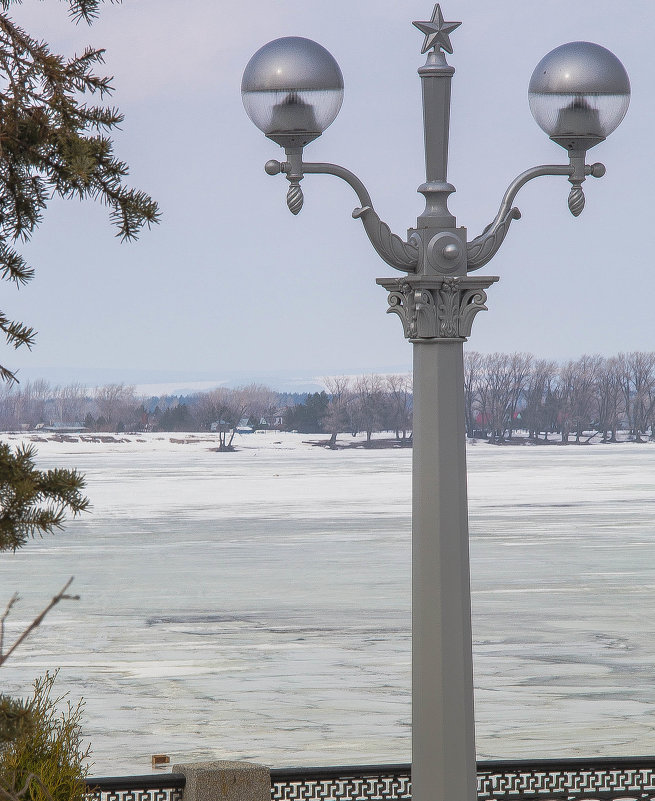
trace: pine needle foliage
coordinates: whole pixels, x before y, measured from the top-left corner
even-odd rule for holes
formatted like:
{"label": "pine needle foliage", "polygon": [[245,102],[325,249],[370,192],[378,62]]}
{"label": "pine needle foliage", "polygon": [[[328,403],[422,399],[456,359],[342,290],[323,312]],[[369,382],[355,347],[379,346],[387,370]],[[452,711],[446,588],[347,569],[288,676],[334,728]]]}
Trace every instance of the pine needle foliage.
{"label": "pine needle foliage", "polygon": [[20,445],[13,451],[7,443],[0,443],[0,551],[15,551],[26,543],[29,538],[62,529],[67,510],[75,516],[89,509],[89,499],[81,494],[85,484],[85,478],[75,470],[55,469],[40,471],[34,465],[35,449],[30,446]]}
{"label": "pine needle foliage", "polygon": [[[0,277],[20,287],[33,277],[34,272],[15,246],[28,240],[41,221],[49,200],[54,197],[98,200],[108,207],[110,219],[122,241],[135,239],[143,227],[158,222],[160,214],[156,202],[145,192],[125,186],[123,180],[128,174],[128,165],[115,157],[110,133],[123,121],[123,115],[114,107],[87,102],[92,95],[102,101],[112,93],[111,77],[96,75],[96,68],[103,63],[104,50],[88,47],[79,55],[67,58],[52,52],[47,42],[35,39],[13,22],[6,12],[19,0],[0,0]],[[36,333],[33,328],[11,319],[0,311],[0,330],[11,347],[33,346]],[[91,23],[98,13],[101,0],[67,0],[71,18]],[[16,380],[15,373],[0,365],[0,379],[11,382]]]}
{"label": "pine needle foliage", "polygon": [[14,739],[0,746],[0,799],[32,801],[82,801],[86,791],[87,763],[90,748],[82,745],[81,720],[84,704],[81,699],[75,706],[68,701],[64,704],[66,696],[53,697],[53,686],[58,675],[55,671],[35,680],[32,698],[22,702],[31,719],[31,724]]}

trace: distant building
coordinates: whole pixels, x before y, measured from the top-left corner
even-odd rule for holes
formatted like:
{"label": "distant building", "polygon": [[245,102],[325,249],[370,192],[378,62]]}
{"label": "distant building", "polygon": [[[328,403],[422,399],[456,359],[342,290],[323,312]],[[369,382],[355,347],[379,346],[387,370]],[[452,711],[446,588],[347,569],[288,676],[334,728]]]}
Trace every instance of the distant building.
{"label": "distant building", "polygon": [[231,425],[227,421],[223,420],[217,420],[219,421],[212,422],[209,429],[213,432],[225,432],[231,429]]}
{"label": "distant building", "polygon": [[60,433],[80,433],[87,430],[87,426],[84,423],[78,422],[69,423],[56,422],[46,425],[42,424],[38,424],[35,428],[42,431]]}

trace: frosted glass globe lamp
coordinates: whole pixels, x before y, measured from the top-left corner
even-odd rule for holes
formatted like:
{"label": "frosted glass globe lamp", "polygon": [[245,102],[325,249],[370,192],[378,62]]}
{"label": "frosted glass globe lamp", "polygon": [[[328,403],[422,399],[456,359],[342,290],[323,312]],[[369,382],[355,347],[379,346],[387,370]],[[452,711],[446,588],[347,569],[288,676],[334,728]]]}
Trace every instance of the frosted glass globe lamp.
{"label": "frosted glass globe lamp", "polygon": [[241,84],[242,98],[246,112],[252,121],[266,136],[285,148],[300,148],[318,137],[336,118],[343,100],[343,77],[338,64],[330,52],[314,41],[301,37],[284,37],[267,43],[255,53],[246,66]]}
{"label": "frosted glass globe lamp", "polygon": [[532,75],[528,89],[530,109],[538,125],[557,143],[569,151],[585,151],[602,141],[619,125],[628,109],[630,97],[630,82],[623,64],[612,52],[597,44],[580,41],[565,44],[552,50],[539,62]]}

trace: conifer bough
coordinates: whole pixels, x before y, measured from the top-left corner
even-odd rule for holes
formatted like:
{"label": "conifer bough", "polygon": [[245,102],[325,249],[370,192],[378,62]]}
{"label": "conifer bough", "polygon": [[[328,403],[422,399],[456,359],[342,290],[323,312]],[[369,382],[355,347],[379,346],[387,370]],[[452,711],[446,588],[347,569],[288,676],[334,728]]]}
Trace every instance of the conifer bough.
{"label": "conifer bough", "polygon": [[[112,92],[111,78],[95,75],[94,68],[103,62],[104,50],[87,47],[81,55],[68,58],[52,53],[47,43],[32,38],[12,21],[7,13],[11,5],[22,0],[0,0],[0,277],[20,287],[33,277],[34,271],[15,248],[15,243],[27,241],[40,223],[48,201],[55,197],[99,200],[109,207],[111,221],[117,228],[117,236],[124,240],[134,240],[143,226],[158,222],[159,212],[156,202],[145,192],[124,186],[123,179],[128,173],[128,166],[114,156],[112,139],[108,135],[124,118],[116,107],[88,104],[85,99],[94,94],[101,100]],[[33,347],[35,330],[0,313],[0,329],[9,345]],[[72,19],[89,23],[97,16],[101,0],[66,0]],[[0,379],[12,382],[17,378],[12,371],[0,364]]]}

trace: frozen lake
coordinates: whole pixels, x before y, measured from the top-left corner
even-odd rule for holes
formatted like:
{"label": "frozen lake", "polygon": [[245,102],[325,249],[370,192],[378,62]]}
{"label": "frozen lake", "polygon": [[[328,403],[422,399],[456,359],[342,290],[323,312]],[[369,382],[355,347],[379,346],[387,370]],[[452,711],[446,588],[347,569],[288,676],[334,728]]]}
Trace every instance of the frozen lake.
{"label": "frozen lake", "polygon": [[[207,437],[184,445],[162,435],[132,436],[119,443],[38,443],[40,467],[75,466],[86,474],[93,513],[69,524],[62,534],[33,542],[16,554],[0,554],[0,607],[18,589],[23,600],[11,616],[8,640],[73,574],[81,602],[63,602],[0,673],[1,690],[27,696],[33,677],[60,665],[59,690],[86,697],[86,731],[94,750],[93,775],[149,772],[151,753],[170,753],[173,762],[215,758],[257,760],[273,766],[399,762],[410,760],[410,451],[330,451],[302,444],[308,436],[271,433],[242,437],[237,454],[218,454]],[[479,758],[655,754],[655,445],[637,445],[501,448],[480,444],[468,446],[477,734]]]}

